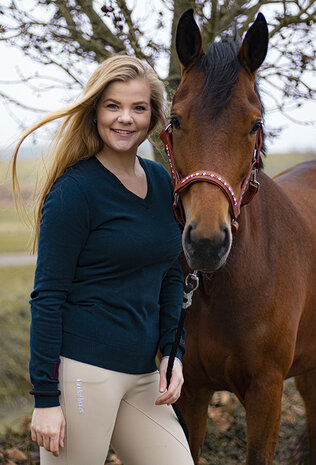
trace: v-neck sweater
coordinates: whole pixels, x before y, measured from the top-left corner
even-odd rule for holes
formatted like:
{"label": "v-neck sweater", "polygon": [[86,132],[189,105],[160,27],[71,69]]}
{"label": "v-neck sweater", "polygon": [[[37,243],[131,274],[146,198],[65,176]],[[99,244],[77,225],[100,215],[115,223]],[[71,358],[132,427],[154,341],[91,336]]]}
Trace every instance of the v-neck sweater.
{"label": "v-neck sweater", "polygon": [[[94,156],[70,167],[59,177],[46,197],[42,211],[37,262],[34,286],[30,301],[32,314],[30,375],[35,391],[41,391],[41,395],[35,395],[35,407],[46,407],[59,405],[58,396],[42,395],[46,391],[58,392],[58,367],[60,356],[112,370],[133,374],[150,373],[156,369],[155,357],[159,347],[163,356],[169,355],[174,340],[183,298],[183,275],[178,260],[181,249],[181,233],[173,215],[172,207],[173,189],[168,172],[158,163],[138,157],[147,177],[147,194],[145,198],[141,198],[126,188],[116,176]],[[185,351],[183,337],[177,356],[181,358]]]}

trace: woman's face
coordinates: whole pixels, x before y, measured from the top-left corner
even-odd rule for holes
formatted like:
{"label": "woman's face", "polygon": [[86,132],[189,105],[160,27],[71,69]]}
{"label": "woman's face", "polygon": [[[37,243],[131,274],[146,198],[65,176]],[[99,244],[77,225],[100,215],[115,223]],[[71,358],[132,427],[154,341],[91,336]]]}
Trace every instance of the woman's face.
{"label": "woman's face", "polygon": [[126,82],[116,81],[109,84],[104,91],[100,99],[96,109],[97,128],[100,136],[104,143],[104,150],[110,150],[117,153],[130,153],[135,154],[139,145],[146,139],[151,119],[150,90],[149,83],[143,79],[134,79]]}

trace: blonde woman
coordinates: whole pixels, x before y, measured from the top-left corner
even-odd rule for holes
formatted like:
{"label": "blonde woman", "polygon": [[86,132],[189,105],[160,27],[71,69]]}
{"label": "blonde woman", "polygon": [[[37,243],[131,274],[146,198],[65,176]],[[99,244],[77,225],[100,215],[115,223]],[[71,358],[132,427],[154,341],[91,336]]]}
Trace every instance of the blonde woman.
{"label": "blonde woman", "polygon": [[[49,115],[26,133],[19,144],[14,157],[15,166],[18,149],[26,136],[50,121],[63,117],[63,123],[56,137],[54,162],[40,198],[37,213],[38,255],[34,288],[31,297],[31,349],[30,372],[35,403],[31,429],[32,439],[40,445],[41,465],[104,465],[110,443],[125,465],[193,465],[192,460],[184,434],[170,405],[179,397],[183,381],[181,359],[185,347],[181,345],[174,366],[170,386],[166,389],[166,367],[180,312],[183,294],[182,273],[177,261],[181,248],[181,235],[172,213],[172,189],[169,175],[160,164],[140,158],[137,154],[137,148],[163,119],[163,89],[153,70],[136,58],[118,56],[106,60],[92,75],[81,98],[72,106]],[[163,357],[159,375],[155,363],[155,356],[159,346]]]}

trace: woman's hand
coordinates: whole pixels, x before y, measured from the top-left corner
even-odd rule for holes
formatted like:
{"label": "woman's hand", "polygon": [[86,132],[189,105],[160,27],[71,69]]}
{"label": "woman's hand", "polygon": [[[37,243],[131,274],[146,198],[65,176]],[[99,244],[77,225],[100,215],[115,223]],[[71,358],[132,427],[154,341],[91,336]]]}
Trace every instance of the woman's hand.
{"label": "woman's hand", "polygon": [[180,396],[182,386],[184,381],[183,377],[182,364],[179,359],[175,358],[170,383],[167,391],[167,385],[166,374],[168,363],[169,357],[161,359],[160,368],[160,376],[159,391],[163,394],[156,400],[155,405],[161,405],[165,404],[169,405],[175,403]]}
{"label": "woman's hand", "polygon": [[59,447],[64,447],[65,425],[65,421],[61,406],[56,407],[42,408],[35,408],[33,413],[31,427],[31,434],[32,440],[36,442],[39,446],[43,446],[46,450],[52,452],[54,456],[59,456]]}

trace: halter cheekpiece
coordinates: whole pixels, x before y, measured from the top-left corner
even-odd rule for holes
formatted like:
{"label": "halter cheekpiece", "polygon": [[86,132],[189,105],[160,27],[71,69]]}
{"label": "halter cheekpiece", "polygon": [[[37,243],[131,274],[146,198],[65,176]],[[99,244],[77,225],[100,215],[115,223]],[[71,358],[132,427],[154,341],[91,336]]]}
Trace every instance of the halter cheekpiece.
{"label": "halter cheekpiece", "polygon": [[260,153],[262,145],[263,125],[263,121],[261,121],[260,126],[257,132],[255,148],[253,153],[253,157],[247,175],[242,184],[240,197],[238,201],[231,186],[222,176],[215,172],[204,169],[194,172],[181,179],[178,171],[176,167],[173,151],[172,136],[172,123],[170,123],[160,132],[160,137],[164,144],[164,146],[169,162],[171,170],[171,174],[174,187],[174,198],[173,209],[177,220],[184,228],[185,222],[185,216],[183,207],[180,196],[180,192],[194,182],[201,181],[205,181],[214,184],[221,189],[226,196],[229,202],[232,220],[232,230],[237,232],[238,226],[237,219],[240,213],[241,206],[248,204],[259,190],[260,185],[256,178],[259,167],[260,159]]}

